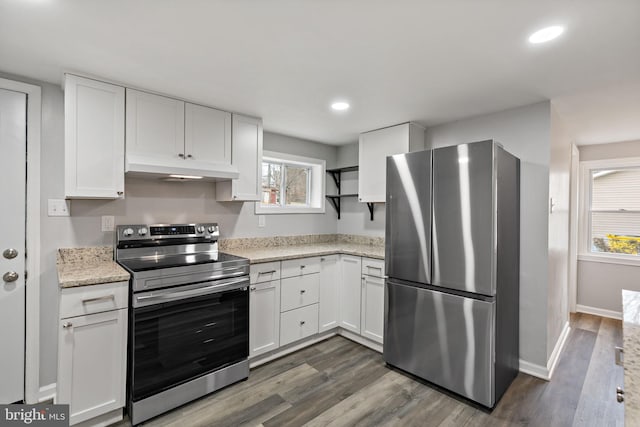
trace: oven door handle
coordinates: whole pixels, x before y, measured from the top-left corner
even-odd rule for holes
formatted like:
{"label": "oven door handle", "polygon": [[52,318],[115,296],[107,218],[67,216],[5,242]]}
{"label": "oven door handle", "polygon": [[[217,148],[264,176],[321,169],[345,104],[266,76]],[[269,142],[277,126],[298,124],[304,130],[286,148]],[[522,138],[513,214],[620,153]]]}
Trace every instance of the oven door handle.
{"label": "oven door handle", "polygon": [[188,290],[180,291],[165,291],[161,293],[157,291],[153,292],[149,295],[144,295],[134,296],[134,307],[141,307],[161,303],[175,301],[205,295],[231,290],[240,289],[248,286],[249,282],[248,277],[226,281],[218,281],[206,286]]}

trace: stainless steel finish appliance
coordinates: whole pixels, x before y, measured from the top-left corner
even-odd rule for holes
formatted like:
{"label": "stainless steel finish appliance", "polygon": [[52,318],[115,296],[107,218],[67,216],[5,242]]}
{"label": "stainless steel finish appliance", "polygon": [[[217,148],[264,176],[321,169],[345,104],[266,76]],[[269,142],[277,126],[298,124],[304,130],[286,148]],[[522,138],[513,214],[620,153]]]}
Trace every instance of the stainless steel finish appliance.
{"label": "stainless steel finish appliance", "polygon": [[385,301],[384,359],[389,364],[454,392],[488,407],[493,407],[517,375],[519,360],[519,160],[504,150],[499,144],[491,140],[387,157],[387,213],[385,262],[387,275]]}
{"label": "stainless steel finish appliance", "polygon": [[127,407],[131,421],[134,425],[209,393],[248,377],[249,332],[249,263],[247,259],[218,252],[219,226],[211,224],[139,225],[117,226],[116,249],[116,261],[131,273],[129,326]]}

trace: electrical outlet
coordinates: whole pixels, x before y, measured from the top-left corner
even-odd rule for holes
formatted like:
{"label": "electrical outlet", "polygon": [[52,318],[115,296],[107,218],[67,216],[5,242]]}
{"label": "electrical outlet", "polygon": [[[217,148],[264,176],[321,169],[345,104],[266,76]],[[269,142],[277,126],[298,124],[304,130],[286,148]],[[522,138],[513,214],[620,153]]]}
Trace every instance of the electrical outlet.
{"label": "electrical outlet", "polygon": [[265,215],[258,215],[258,226],[261,227],[265,227],[266,225],[266,219]]}
{"label": "electrical outlet", "polygon": [[101,221],[102,227],[101,225],[102,232],[110,232],[114,231],[115,224],[114,217],[115,216],[102,216],[102,223]]}
{"label": "electrical outlet", "polygon": [[55,216],[70,216],[70,205],[68,200],[60,199],[48,199],[48,216],[52,217]]}

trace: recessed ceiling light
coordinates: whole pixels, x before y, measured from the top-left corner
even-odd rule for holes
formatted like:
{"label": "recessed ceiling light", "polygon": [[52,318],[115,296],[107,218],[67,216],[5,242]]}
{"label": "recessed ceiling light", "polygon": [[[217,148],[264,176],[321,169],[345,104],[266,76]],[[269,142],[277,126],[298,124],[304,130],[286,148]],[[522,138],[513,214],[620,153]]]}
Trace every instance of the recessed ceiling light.
{"label": "recessed ceiling light", "polygon": [[564,32],[564,28],[561,26],[551,26],[539,30],[530,35],[528,41],[533,44],[537,44],[547,42],[552,40],[558,37]]}
{"label": "recessed ceiling light", "polygon": [[349,109],[350,107],[349,103],[340,101],[342,102],[334,102],[331,106],[332,109],[336,111],[343,111]]}

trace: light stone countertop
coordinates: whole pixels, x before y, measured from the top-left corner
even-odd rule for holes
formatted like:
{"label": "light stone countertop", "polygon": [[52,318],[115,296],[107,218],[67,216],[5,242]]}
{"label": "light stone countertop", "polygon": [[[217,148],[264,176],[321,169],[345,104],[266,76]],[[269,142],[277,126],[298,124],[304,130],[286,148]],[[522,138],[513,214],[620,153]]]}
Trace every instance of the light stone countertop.
{"label": "light stone countertop", "polygon": [[623,337],[624,359],[624,387],[625,426],[636,426],[640,425],[640,292],[622,290],[623,308]]}
{"label": "light stone countertop", "polygon": [[63,248],[58,250],[57,257],[57,261],[58,281],[61,288],[66,288],[99,284],[115,282],[128,281],[130,276],[128,272],[116,263],[113,259],[113,247],[88,247],[86,248]]}
{"label": "light stone countertop", "polygon": [[278,246],[251,248],[229,248],[222,250],[230,254],[248,258],[251,264],[300,258],[336,254],[346,254],[366,257],[378,259],[384,259],[384,246],[364,244],[340,242],[331,242],[329,243],[316,243],[296,245]]}

